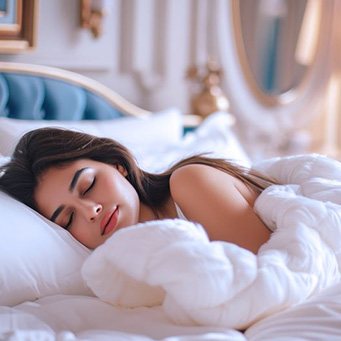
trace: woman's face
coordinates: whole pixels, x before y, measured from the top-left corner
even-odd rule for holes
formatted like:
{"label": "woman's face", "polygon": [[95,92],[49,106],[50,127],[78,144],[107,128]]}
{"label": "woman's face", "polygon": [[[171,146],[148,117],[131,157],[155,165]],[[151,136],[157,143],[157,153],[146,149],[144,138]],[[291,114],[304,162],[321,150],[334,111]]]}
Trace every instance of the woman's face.
{"label": "woman's face", "polygon": [[35,193],[38,210],[41,214],[68,230],[76,239],[86,246],[93,249],[101,244],[116,231],[120,228],[139,223],[140,207],[140,202],[136,191],[126,178],[126,170],[121,166],[114,166],[92,160],[82,159],[73,162],[62,168],[49,168],[41,177]]}

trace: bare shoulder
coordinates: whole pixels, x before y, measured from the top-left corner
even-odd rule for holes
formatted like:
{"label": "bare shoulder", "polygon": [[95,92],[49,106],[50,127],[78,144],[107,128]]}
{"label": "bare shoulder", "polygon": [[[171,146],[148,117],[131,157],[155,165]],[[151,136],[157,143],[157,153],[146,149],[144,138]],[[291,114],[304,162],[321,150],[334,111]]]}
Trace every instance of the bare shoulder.
{"label": "bare shoulder", "polygon": [[170,191],[172,199],[181,209],[187,219],[200,223],[205,229],[208,235],[211,240],[222,240],[231,242],[256,252],[261,244],[265,242],[269,237],[269,233],[265,226],[256,215],[252,207],[257,194],[252,191],[240,180],[225,172],[209,166],[197,164],[190,164],[182,167],[174,171],[170,178]]}
{"label": "bare shoulder", "polygon": [[196,180],[205,178],[209,175],[217,176],[218,175],[222,175],[226,176],[226,178],[234,179],[234,177],[213,167],[207,165],[199,164],[191,164],[179,168],[173,172],[171,176],[170,181],[175,182],[175,183],[179,181],[186,181],[190,179]]}
{"label": "bare shoulder", "polygon": [[221,191],[223,185],[225,192],[229,188],[235,187],[237,179],[227,173],[210,166],[198,164],[190,164],[182,167],[174,171],[170,178],[170,192],[172,197],[178,204],[188,206],[188,202],[192,206],[201,199],[204,200],[212,199],[212,196],[216,196],[219,191]]}
{"label": "bare shoulder", "polygon": [[232,176],[213,167],[205,165],[199,164],[190,164],[177,169],[172,174],[170,178],[170,186],[172,194],[175,194],[178,189],[187,188],[193,186],[193,185],[201,187],[208,183],[224,181],[225,184],[229,183],[234,184],[236,179]]}
{"label": "bare shoulder", "polygon": [[201,174],[204,172],[209,172],[213,170],[217,170],[215,168],[207,165],[199,164],[189,164],[176,169],[172,174],[172,176],[182,176],[190,174],[191,175],[197,174]]}

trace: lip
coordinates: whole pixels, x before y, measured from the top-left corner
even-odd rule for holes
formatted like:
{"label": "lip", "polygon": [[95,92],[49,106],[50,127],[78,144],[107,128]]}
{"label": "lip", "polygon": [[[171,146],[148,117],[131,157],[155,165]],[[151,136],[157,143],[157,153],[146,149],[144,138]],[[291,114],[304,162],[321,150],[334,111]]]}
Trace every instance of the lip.
{"label": "lip", "polygon": [[114,210],[107,213],[102,220],[100,225],[101,233],[102,236],[110,233],[116,229],[118,222],[119,208],[117,205]]}

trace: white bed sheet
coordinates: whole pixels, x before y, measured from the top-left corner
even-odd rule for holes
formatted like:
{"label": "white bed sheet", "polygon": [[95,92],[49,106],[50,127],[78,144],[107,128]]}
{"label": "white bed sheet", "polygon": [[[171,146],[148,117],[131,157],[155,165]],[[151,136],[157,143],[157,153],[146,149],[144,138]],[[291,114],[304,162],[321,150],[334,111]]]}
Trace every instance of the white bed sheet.
{"label": "white bed sheet", "polygon": [[246,339],[241,332],[220,328],[210,328],[198,326],[188,327],[174,324],[163,312],[160,307],[130,309],[115,307],[94,297],[66,295],[47,296],[34,302],[26,302],[12,308],[0,307],[0,339],[19,340],[25,335],[25,340],[38,340],[44,335],[61,340],[132,340],[136,341],[149,340],[170,340],[175,341],[186,340],[227,340],[242,341]]}
{"label": "white bed sheet", "polygon": [[46,297],[33,302],[26,302],[12,308],[6,307],[0,307],[0,340],[26,341],[47,340],[57,340],[61,341],[82,340],[149,341],[153,340],[172,341],[211,341],[228,340],[232,341],[301,340],[341,340],[341,283],[325,290],[318,295],[296,306],[257,322],[243,333],[230,329],[195,326],[190,327],[174,325],[159,307],[130,309],[114,307],[94,297],[65,295],[58,295]]}
{"label": "white bed sheet", "polygon": [[245,337],[250,341],[291,340],[328,341],[341,340],[341,282],[324,290],[319,294],[298,305],[277,314],[274,314],[256,323],[245,332]]}

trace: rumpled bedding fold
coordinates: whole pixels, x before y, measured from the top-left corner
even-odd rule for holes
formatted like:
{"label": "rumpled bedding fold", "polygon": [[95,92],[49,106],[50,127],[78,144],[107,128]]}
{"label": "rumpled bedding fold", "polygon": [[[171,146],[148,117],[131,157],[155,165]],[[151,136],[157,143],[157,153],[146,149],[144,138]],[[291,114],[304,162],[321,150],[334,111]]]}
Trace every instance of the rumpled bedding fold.
{"label": "rumpled bedding fold", "polygon": [[322,156],[314,154],[271,159],[257,164],[254,168],[271,176],[285,185],[273,185],[263,191],[256,201],[254,209],[264,222],[275,229],[268,242],[261,247],[257,255],[233,244],[219,241],[211,242],[200,225],[180,219],[153,221],[126,228],[118,231],[92,253],[83,265],[82,274],[88,285],[98,297],[112,304],[128,307],[162,305],[166,313],[177,323],[219,326],[242,329],[269,315],[301,302],[340,280],[341,248],[341,163]]}

